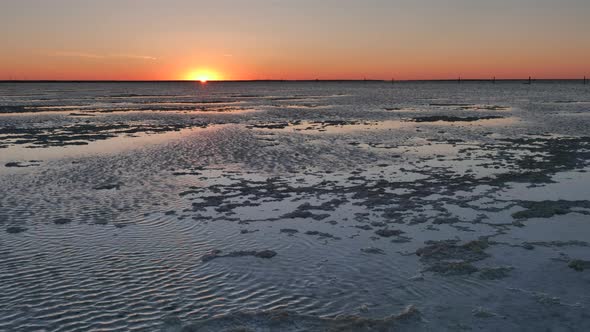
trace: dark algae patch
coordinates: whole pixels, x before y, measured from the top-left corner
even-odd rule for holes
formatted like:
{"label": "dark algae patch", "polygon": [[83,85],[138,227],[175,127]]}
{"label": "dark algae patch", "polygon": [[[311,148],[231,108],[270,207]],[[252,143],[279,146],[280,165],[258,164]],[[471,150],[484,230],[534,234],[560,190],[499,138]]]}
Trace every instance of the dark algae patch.
{"label": "dark algae patch", "polygon": [[0,113],[8,114],[11,113],[22,113],[35,112],[37,111],[35,107],[29,106],[12,106],[0,105]]}
{"label": "dark algae patch", "polygon": [[486,280],[497,280],[502,279],[508,277],[513,269],[512,267],[486,267],[481,269],[480,268],[478,277],[481,279]]}
{"label": "dark algae patch", "polygon": [[387,237],[398,236],[404,233],[403,231],[394,229],[384,228],[386,229],[380,229],[374,232],[376,234],[382,237]]}
{"label": "dark algae patch", "polygon": [[558,215],[563,215],[574,212],[583,214],[590,215],[590,211],[581,210],[578,208],[590,209],[590,201],[570,201],[561,200],[557,201],[521,201],[517,203],[527,209],[527,210],[517,212],[512,214],[512,218],[521,220],[533,218],[549,218]]}
{"label": "dark algae patch", "polygon": [[421,122],[473,122],[482,120],[499,119],[504,118],[501,116],[478,116],[480,117],[472,116],[465,117],[451,116],[446,116],[440,115],[442,116],[432,116],[416,117],[409,120],[411,121],[420,123]]}
{"label": "dark algae patch", "polygon": [[278,254],[274,251],[270,250],[254,251],[253,250],[247,251],[233,251],[226,254],[222,254],[220,250],[214,250],[209,253],[201,257],[202,262],[207,262],[217,258],[242,257],[250,256],[267,259],[272,258]]}
{"label": "dark algae patch", "polygon": [[72,222],[72,220],[68,218],[59,218],[52,221],[57,225],[63,225],[68,224]]}
{"label": "dark algae patch", "polygon": [[586,269],[590,269],[590,261],[585,260],[575,259],[576,260],[572,260],[568,263],[568,267],[580,272],[584,271]]}
{"label": "dark algae patch", "polygon": [[32,161],[24,162],[9,162],[5,164],[5,167],[12,168],[24,168],[38,166],[42,165],[39,163],[42,161],[34,160],[30,160]]}
{"label": "dark algae patch", "polygon": [[385,253],[382,249],[373,247],[370,247],[366,248],[361,248],[361,251],[365,253],[372,254],[379,254],[384,255]]}
{"label": "dark algae patch", "polygon": [[93,189],[98,190],[111,190],[115,189],[118,190],[123,185],[120,183],[106,183],[94,187]]}
{"label": "dark algae patch", "polygon": [[448,276],[461,275],[470,274],[474,273],[478,271],[478,269],[470,263],[466,262],[436,262],[426,268],[425,271],[433,272],[441,275]]}
{"label": "dark algae patch", "polygon": [[27,228],[19,226],[10,226],[6,228],[6,232],[10,234],[14,234],[21,233],[27,231]]}
{"label": "dark algae patch", "polygon": [[489,245],[486,240],[477,240],[468,242],[464,244],[458,244],[459,240],[446,240],[442,241],[426,241],[427,246],[419,249],[416,251],[416,255],[419,256],[422,261],[445,260],[450,260],[448,259],[457,260],[476,261],[484,259],[490,256],[485,251]]}
{"label": "dark algae patch", "polygon": [[322,220],[327,218],[331,216],[328,214],[315,214],[309,211],[305,210],[297,210],[283,215],[282,218],[291,219],[300,218],[307,219],[305,218],[310,218],[316,220]]}
{"label": "dark algae patch", "polygon": [[328,238],[336,240],[340,240],[340,238],[335,236],[332,234],[326,232],[314,231],[306,231],[305,234],[308,235],[313,236],[317,236],[321,239]]}
{"label": "dark algae patch", "polygon": [[284,228],[286,229],[281,229],[280,231],[281,233],[285,233],[291,236],[297,233],[298,233],[300,232],[296,229],[292,229]]}
{"label": "dark algae patch", "polygon": [[489,245],[487,240],[477,240],[468,242],[460,245],[458,240],[446,240],[444,241],[430,241],[426,242],[427,246],[417,250],[416,255],[420,257],[420,261],[427,265],[425,271],[428,271],[443,275],[458,275],[471,274],[480,270],[471,263],[484,259],[490,256],[485,251]]}

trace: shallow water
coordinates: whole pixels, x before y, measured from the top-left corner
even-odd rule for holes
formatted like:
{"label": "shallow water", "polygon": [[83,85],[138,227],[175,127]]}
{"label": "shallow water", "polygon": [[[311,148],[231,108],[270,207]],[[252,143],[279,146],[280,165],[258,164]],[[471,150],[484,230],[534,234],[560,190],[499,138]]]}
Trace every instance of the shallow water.
{"label": "shallow water", "polygon": [[[511,83],[284,83],[90,83],[0,84],[0,225],[0,331],[37,331],[118,330],[122,331],[251,329],[256,331],[357,330],[586,330],[590,328],[590,298],[584,292],[590,280],[590,267],[581,271],[574,269],[590,259],[587,240],[590,203],[588,196],[590,149],[589,112],[590,88],[573,82],[546,82],[530,85]],[[277,254],[269,258],[256,256],[267,249]]]}

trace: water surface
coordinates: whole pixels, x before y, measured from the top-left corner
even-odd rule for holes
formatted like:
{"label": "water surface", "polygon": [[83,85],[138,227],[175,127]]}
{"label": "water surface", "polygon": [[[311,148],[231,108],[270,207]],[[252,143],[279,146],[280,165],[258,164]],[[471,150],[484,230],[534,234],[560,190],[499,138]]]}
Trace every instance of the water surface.
{"label": "water surface", "polygon": [[515,83],[378,83],[374,82],[314,83],[0,83],[0,292],[0,331],[179,330],[183,327],[215,331],[239,327],[262,331],[271,330],[405,330],[589,330],[587,285],[590,281],[588,243],[590,132],[589,87],[571,82]]}

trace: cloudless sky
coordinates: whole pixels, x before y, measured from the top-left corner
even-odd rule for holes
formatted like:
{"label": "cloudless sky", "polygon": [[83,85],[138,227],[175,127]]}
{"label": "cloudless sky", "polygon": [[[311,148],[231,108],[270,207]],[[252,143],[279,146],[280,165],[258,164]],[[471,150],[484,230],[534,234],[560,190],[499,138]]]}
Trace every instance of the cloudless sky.
{"label": "cloudless sky", "polygon": [[195,79],[201,76],[211,79],[363,79],[424,79],[484,77],[513,78],[530,76],[552,78],[590,76],[590,0],[277,0],[0,0],[0,79]]}

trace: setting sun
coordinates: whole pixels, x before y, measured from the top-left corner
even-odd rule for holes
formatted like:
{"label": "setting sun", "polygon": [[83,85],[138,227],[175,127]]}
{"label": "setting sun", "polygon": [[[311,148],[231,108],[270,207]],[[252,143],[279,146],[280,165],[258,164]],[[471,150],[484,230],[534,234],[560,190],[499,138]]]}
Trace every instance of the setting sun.
{"label": "setting sun", "polygon": [[187,74],[185,78],[186,80],[195,81],[199,81],[203,83],[207,83],[205,82],[210,81],[220,80],[221,78],[219,74],[213,71],[209,70],[196,70]]}

